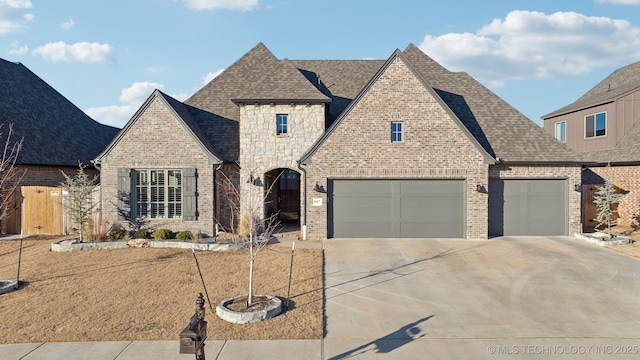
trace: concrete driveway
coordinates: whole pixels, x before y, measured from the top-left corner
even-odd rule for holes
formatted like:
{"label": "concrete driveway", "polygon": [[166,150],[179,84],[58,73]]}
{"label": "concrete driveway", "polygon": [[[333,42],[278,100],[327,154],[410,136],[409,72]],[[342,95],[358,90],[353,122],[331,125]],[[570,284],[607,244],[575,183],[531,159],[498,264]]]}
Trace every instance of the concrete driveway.
{"label": "concrete driveway", "polygon": [[568,237],[505,237],[486,241],[446,240],[354,240],[332,239],[325,242],[326,306],[326,335],[324,341],[323,359],[420,359],[424,358],[563,359],[583,359],[640,358],[640,260]]}

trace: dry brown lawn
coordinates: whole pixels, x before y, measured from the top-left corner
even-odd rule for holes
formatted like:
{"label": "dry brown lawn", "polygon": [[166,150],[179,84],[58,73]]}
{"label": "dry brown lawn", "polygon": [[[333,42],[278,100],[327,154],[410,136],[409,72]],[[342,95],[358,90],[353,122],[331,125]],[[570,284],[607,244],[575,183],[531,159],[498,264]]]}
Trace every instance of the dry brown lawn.
{"label": "dry brown lawn", "polygon": [[[60,253],[50,251],[51,237],[38,236],[24,239],[20,277],[21,289],[0,296],[0,343],[13,343],[59,341],[173,340],[177,340],[179,334],[194,313],[197,293],[204,293],[191,250],[136,248],[117,250],[101,250]],[[321,339],[323,334],[323,283],[322,277],[323,255],[321,250],[296,249],[294,262],[290,304],[292,309],[277,317],[260,323],[241,325],[227,323],[215,316],[215,304],[226,298],[246,293],[248,285],[248,260],[246,251],[228,252],[196,252],[214,311],[205,303],[208,339]],[[291,250],[269,244],[258,256],[254,284],[255,294],[264,293],[286,298]],[[0,279],[8,280],[16,277],[19,246],[19,240],[0,240]]]}
{"label": "dry brown lawn", "polygon": [[626,236],[632,239],[633,243],[621,245],[608,246],[609,249],[632,256],[633,257],[640,258],[640,231],[633,228],[627,227],[616,227],[611,229],[613,233]]}

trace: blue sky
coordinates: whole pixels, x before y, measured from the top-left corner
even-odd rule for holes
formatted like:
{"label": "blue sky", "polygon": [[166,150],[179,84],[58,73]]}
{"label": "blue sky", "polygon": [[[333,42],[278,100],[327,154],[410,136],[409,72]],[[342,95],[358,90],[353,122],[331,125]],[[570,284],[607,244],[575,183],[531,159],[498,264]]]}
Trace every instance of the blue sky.
{"label": "blue sky", "polygon": [[263,42],[278,58],[299,59],[387,59],[396,48],[403,49],[411,42],[451,71],[466,71],[539,125],[541,116],[572,102],[617,68],[640,60],[640,0],[582,0],[568,1],[546,0],[451,0],[445,1],[371,0],[0,0],[0,58],[21,62],[81,109],[100,122],[121,128],[155,88],[183,101],[258,43]]}

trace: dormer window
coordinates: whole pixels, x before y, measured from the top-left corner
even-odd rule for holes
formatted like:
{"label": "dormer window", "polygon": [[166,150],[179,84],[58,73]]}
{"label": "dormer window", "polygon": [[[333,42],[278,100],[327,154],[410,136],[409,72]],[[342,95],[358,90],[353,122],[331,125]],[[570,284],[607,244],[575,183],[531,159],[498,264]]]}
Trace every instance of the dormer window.
{"label": "dormer window", "polygon": [[585,138],[592,138],[604,136],[606,135],[606,112],[602,112],[596,114],[585,116]]}
{"label": "dormer window", "polygon": [[288,132],[288,115],[284,114],[280,114],[276,116],[277,123],[277,127],[276,134],[279,135],[286,135]]}

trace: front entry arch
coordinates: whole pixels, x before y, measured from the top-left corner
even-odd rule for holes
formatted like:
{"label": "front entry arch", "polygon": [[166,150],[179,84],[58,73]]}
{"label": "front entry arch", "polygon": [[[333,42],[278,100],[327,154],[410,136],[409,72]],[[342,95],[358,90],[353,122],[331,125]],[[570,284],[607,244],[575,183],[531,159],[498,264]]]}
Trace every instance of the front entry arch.
{"label": "front entry arch", "polygon": [[265,215],[268,216],[278,212],[280,221],[285,222],[299,222],[300,218],[300,173],[294,170],[285,168],[280,168],[269,171],[265,175],[265,205]]}

